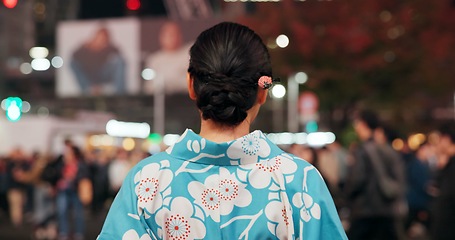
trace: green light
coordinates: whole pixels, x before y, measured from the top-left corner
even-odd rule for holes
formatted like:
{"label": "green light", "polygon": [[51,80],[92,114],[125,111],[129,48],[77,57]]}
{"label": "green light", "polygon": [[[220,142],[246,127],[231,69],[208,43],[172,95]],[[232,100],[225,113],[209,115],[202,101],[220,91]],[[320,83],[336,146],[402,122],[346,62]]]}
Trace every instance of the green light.
{"label": "green light", "polygon": [[151,133],[148,138],[148,140],[152,143],[157,144],[161,143],[162,139],[161,135],[157,133]]}
{"label": "green light", "polygon": [[6,116],[9,121],[14,122],[20,120],[22,113],[22,100],[18,97],[8,97],[5,101]]}
{"label": "green light", "polygon": [[310,121],[306,124],[305,129],[306,127],[306,132],[308,133],[317,132],[318,130],[318,125],[316,121]]}

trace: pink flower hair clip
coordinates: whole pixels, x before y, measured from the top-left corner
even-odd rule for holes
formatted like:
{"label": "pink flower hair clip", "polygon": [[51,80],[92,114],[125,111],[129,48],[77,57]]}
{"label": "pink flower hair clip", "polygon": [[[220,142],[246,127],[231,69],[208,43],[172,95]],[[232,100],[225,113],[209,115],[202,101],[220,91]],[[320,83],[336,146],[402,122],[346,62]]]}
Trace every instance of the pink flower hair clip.
{"label": "pink flower hair clip", "polygon": [[258,86],[264,89],[267,89],[271,87],[273,82],[271,77],[267,76],[261,76],[258,81]]}

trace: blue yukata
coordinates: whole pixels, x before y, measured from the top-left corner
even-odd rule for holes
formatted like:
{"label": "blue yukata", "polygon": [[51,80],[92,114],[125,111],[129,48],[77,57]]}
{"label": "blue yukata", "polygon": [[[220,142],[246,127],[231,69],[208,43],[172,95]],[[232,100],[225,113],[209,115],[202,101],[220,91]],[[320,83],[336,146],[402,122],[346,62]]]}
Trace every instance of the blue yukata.
{"label": "blue yukata", "polygon": [[98,239],[103,240],[123,239],[128,240],[165,239],[318,239],[324,240],[339,239],[347,239],[330,194],[318,170],[307,162],[283,151],[269,140],[258,130],[233,141],[222,143],[217,143],[204,139],[188,128],[175,144],[163,152],[142,160],[130,171],[112,205]]}

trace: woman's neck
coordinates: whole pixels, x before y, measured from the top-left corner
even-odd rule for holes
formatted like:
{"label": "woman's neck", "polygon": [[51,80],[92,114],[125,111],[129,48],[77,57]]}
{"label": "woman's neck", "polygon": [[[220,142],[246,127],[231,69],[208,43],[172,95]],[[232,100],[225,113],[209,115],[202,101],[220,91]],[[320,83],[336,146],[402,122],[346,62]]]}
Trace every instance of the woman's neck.
{"label": "woman's neck", "polygon": [[211,141],[220,143],[221,142],[226,142],[231,141],[246,135],[249,134],[250,128],[250,124],[247,117],[243,122],[236,126],[227,126],[218,124],[211,120],[201,120],[201,130],[199,135],[204,138]]}

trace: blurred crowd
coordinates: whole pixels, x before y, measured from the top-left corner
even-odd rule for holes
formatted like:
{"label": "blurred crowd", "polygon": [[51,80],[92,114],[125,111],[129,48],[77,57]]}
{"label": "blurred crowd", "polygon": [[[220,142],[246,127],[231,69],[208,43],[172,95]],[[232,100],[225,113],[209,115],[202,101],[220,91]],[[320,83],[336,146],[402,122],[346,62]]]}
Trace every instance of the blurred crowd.
{"label": "blurred crowd", "polygon": [[[450,178],[455,178],[455,124],[451,122],[425,134],[417,146],[410,147],[407,141],[396,142],[398,137],[390,126],[383,124],[374,112],[364,111],[355,116],[352,123],[357,139],[348,146],[342,145],[338,140],[331,144],[321,147],[313,147],[303,144],[294,144],[284,149],[313,164],[324,178],[332,195],[341,219],[350,239],[401,239],[405,240],[430,239],[453,239],[455,228],[450,226],[455,222],[455,189]],[[70,140],[65,140],[64,150],[58,157],[35,153],[28,155],[19,148],[13,149],[7,156],[0,156],[0,214],[6,215],[14,226],[19,227],[23,224],[32,224],[34,229],[34,239],[84,239],[84,219],[87,215],[96,216],[102,214],[99,219],[104,219],[106,211],[130,169],[138,162],[148,156],[146,152],[127,151],[122,148],[86,150],[81,149]]]}
{"label": "blurred crowd", "polygon": [[420,134],[421,139],[410,146],[406,136],[400,138],[397,130],[383,123],[376,113],[372,111],[360,111],[353,119],[352,125],[358,139],[345,148],[339,141],[319,148],[294,144],[289,147],[288,151],[315,165],[324,179],[333,197],[341,219],[350,240],[385,240],[397,239],[401,240],[455,239],[455,188],[453,184],[455,180],[455,122],[444,123],[425,134]]}
{"label": "blurred crowd", "polygon": [[148,156],[147,152],[137,151],[127,151],[122,148],[110,149],[99,149],[84,151],[67,138],[62,154],[53,156],[37,153],[28,155],[20,148],[14,148],[7,156],[0,156],[0,214],[6,215],[17,230],[24,224],[31,224],[33,228],[33,239],[84,239],[86,217],[98,217],[102,221],[112,200],[115,196],[128,172],[136,163]]}

